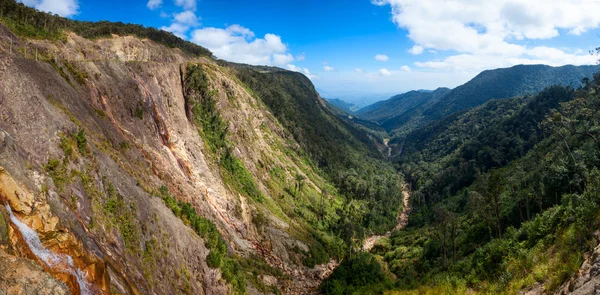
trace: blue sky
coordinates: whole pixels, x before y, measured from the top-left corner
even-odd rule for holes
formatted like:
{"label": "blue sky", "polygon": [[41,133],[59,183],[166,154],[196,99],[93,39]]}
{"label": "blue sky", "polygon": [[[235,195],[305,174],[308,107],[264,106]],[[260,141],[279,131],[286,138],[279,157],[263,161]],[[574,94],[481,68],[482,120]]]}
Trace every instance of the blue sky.
{"label": "blue sky", "polygon": [[337,97],[356,103],[363,104],[413,89],[433,89],[440,86],[455,87],[467,81],[483,70],[520,64],[594,64],[596,59],[587,52],[600,44],[600,0],[564,0],[558,1],[536,0],[353,0],[311,1],[185,0],[134,0],[130,1],[98,0],[20,0],[27,5],[80,20],[106,20],[136,23],[168,30],[186,39],[211,49],[217,57],[232,61],[254,64],[267,64],[301,72],[308,76],[325,97]]}

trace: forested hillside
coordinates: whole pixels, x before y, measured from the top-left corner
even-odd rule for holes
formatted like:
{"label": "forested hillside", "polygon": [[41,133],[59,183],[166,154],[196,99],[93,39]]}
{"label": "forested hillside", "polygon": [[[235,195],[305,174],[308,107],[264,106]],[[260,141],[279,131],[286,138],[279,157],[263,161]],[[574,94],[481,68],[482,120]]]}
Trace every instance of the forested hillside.
{"label": "forested hillside", "polygon": [[252,67],[230,64],[241,82],[248,86],[272,111],[282,124],[302,146],[305,154],[326,174],[344,196],[364,202],[366,214],[358,219],[361,226],[376,232],[384,232],[394,226],[401,203],[401,178],[384,159],[367,133],[348,121],[338,118],[334,112],[326,107],[326,102],[319,96],[311,82],[303,74],[272,68],[267,71],[258,71]]}
{"label": "forested hillside", "polygon": [[419,110],[424,109],[436,103],[446,95],[451,90],[447,88],[439,88],[434,91],[412,91],[394,96],[387,100],[376,103],[359,110],[358,115],[362,118],[376,122],[382,125],[387,125],[383,122],[390,121],[401,121],[405,114],[409,116],[418,116]]}
{"label": "forested hillside", "polygon": [[402,138],[412,131],[442,119],[457,112],[476,107],[492,99],[501,99],[531,94],[535,94],[549,86],[556,85],[579,87],[582,79],[591,77],[598,70],[598,66],[572,66],[554,67],[542,65],[520,65],[509,68],[497,69],[484,71],[466,83],[450,91],[439,89],[432,94],[415,91],[400,95],[364,108],[358,112],[362,117],[378,123],[389,132],[392,138]]}
{"label": "forested hillside", "polygon": [[579,87],[582,79],[591,77],[598,70],[598,66],[573,66],[569,65],[560,67],[554,67],[543,65],[518,65],[510,68],[490,70],[482,72],[466,84],[458,87],[451,92],[440,102],[424,113],[425,121],[436,120],[458,111],[474,107],[482,104],[491,99],[506,98],[523,95],[536,93],[551,85],[557,85]]}
{"label": "forested hillside", "polygon": [[411,294],[416,291],[426,294],[479,292],[486,293],[515,294],[533,288],[553,292],[578,270],[584,258],[584,252],[592,250],[598,243],[593,234],[599,223],[597,217],[600,212],[600,140],[600,74],[591,81],[585,79],[581,88],[553,86],[536,95],[503,100],[494,100],[476,109],[455,115],[407,136],[414,142],[405,146],[406,152],[397,161],[412,187],[412,210],[409,229],[393,233],[391,237],[378,243],[373,251],[397,278],[394,283],[380,276],[375,285],[354,279],[352,265],[335,273],[325,286],[333,294],[341,290],[363,290],[369,284],[368,290],[393,289],[392,294]]}

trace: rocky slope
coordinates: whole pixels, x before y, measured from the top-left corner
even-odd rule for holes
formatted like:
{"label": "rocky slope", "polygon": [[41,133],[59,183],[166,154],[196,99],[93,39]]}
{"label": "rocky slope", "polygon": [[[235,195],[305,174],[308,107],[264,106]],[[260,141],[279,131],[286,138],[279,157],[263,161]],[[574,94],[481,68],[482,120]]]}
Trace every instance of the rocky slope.
{"label": "rocky slope", "polygon": [[[74,264],[101,293],[144,294],[188,293],[193,294],[261,293],[280,292],[294,294],[316,286],[328,267],[307,268],[302,262],[315,242],[310,223],[317,219],[310,209],[323,188],[331,186],[298,154],[299,146],[262,103],[230,74],[228,68],[219,66],[210,59],[190,57],[177,49],[170,49],[147,40],[124,36],[90,40],[69,33],[64,41],[30,40],[18,38],[0,23],[0,189],[0,202],[9,204],[16,217],[38,234],[43,246],[53,253],[72,256]],[[220,165],[220,156],[202,136],[190,105],[190,93],[185,91],[189,64],[199,65],[208,78],[208,85],[220,116],[227,125],[226,139],[232,146],[232,154],[249,174],[259,191],[255,199],[236,186],[236,176],[230,178]],[[228,256],[237,261],[233,270],[208,264],[207,256],[213,249],[209,242],[195,232],[188,218],[165,204],[167,194],[182,204],[190,204],[195,212],[213,222],[226,242]],[[10,224],[7,255],[31,258],[65,286],[49,278],[32,284],[48,284],[77,293],[81,291],[74,277],[51,267],[33,253],[15,225]],[[305,178],[303,193],[294,201],[285,193],[299,174]],[[240,276],[246,287],[236,287],[230,273]],[[339,203],[335,195],[331,193],[329,204]],[[24,262],[33,274],[40,269]],[[13,39],[12,48],[3,40]]]}

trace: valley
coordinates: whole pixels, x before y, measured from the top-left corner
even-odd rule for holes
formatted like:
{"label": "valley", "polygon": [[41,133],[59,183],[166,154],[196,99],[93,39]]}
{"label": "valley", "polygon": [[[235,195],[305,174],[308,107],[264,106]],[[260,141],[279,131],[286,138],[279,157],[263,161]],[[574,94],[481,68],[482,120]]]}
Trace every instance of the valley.
{"label": "valley", "polygon": [[[0,294],[499,294],[587,294],[595,289],[600,220],[600,66],[523,65],[484,71],[458,87],[410,91],[362,108],[338,99],[323,99],[313,84],[317,79],[308,72],[228,61],[215,56],[211,50],[161,29],[123,23],[79,21],[42,12],[12,0],[0,0],[0,262]],[[336,69],[322,63],[326,73]],[[393,72],[379,71],[388,78]]]}

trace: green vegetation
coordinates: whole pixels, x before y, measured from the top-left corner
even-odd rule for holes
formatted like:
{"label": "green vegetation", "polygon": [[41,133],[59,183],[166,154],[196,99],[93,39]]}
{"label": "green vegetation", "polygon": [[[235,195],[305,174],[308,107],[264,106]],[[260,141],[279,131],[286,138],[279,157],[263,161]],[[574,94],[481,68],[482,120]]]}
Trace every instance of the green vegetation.
{"label": "green vegetation", "polygon": [[[373,144],[372,140],[365,131],[357,127],[351,122],[340,119],[319,97],[309,79],[299,73],[268,67],[252,67],[230,63],[221,63],[231,68],[238,78],[257,98],[261,99],[281,123],[301,146],[295,153],[308,159],[325,178],[335,185],[336,189],[350,204],[353,199],[359,208],[353,213],[359,215],[357,219],[358,225],[372,231],[380,233],[385,232],[395,225],[397,215],[401,207],[401,191],[402,177],[385,161]],[[332,220],[324,230],[338,233],[342,230],[337,220]]]}
{"label": "green vegetation", "polygon": [[452,91],[433,107],[423,114],[435,120],[444,117],[455,112],[480,105],[494,98],[507,98],[529,94],[534,94],[550,86],[555,85],[578,87],[583,78],[591,78],[598,69],[598,66],[571,66],[553,67],[542,65],[519,65],[509,68],[499,69],[484,71],[467,83],[458,87]]}
{"label": "green vegetation", "polygon": [[[415,190],[413,197],[429,202],[436,202],[451,197],[472,183],[482,173],[492,169],[502,167],[514,160],[523,156],[546,136],[539,125],[552,109],[559,107],[560,103],[571,100],[575,94],[574,89],[556,86],[547,89],[535,96],[511,100],[493,101],[484,106],[457,118],[450,124],[446,121],[421,130],[416,131],[407,137],[410,141],[405,144],[405,150],[398,160],[401,164],[400,169],[405,175],[407,180]],[[425,215],[432,216],[433,212],[419,205],[410,216],[415,223],[419,218],[421,224],[430,220]]]}
{"label": "green vegetation", "polygon": [[142,105],[138,105],[135,110],[134,115],[134,117],[140,120],[144,119],[143,118],[144,110]]}
{"label": "green vegetation", "polygon": [[63,62],[66,68],[69,72],[80,85],[84,85],[85,84],[88,77],[88,74],[79,70],[73,63],[66,61]]}
{"label": "green vegetation", "polygon": [[140,253],[140,243],[141,235],[137,225],[136,214],[137,210],[134,203],[125,201],[122,195],[118,194],[112,183],[106,183],[108,199],[105,202],[103,207],[104,213],[109,219],[112,225],[117,227],[123,238],[125,245],[130,251],[136,255]]}
{"label": "green vegetation", "polygon": [[388,274],[386,274],[381,265],[374,256],[368,253],[358,253],[357,255],[350,257],[342,262],[339,267],[335,269],[331,276],[325,280],[321,286],[321,290],[326,294],[333,294],[337,295],[350,294],[377,294],[392,286],[392,281]]}
{"label": "green vegetation", "polygon": [[60,192],[64,189],[65,184],[69,182],[70,177],[65,163],[64,163],[58,159],[54,158],[50,158],[47,163],[43,168],[46,173],[48,173],[54,184]]}
{"label": "green vegetation", "polygon": [[89,22],[77,21],[38,11],[13,0],[0,0],[0,21],[5,24],[16,34],[26,37],[42,39],[59,40],[64,39],[64,31],[71,31],[85,38],[108,38],[115,34],[123,36],[131,35],[144,39],[148,39],[171,48],[178,48],[188,54],[195,56],[205,56],[212,57],[212,53],[205,48],[179,38],[172,33],[154,28],[131,24],[126,24],[119,22]]}
{"label": "green vegetation", "polygon": [[223,278],[231,284],[236,294],[244,294],[246,286],[245,281],[240,270],[239,262],[233,257],[229,257],[227,251],[227,244],[221,235],[213,222],[198,215],[191,204],[178,201],[170,195],[166,187],[162,186],[159,191],[165,203],[177,217],[181,218],[187,224],[205,241],[205,246],[211,251],[206,258],[209,267],[221,269]]}
{"label": "green vegetation", "polygon": [[228,124],[221,117],[217,108],[215,99],[212,97],[216,94],[216,90],[209,90],[209,79],[205,73],[202,65],[189,64],[187,68],[184,84],[186,99],[186,110],[190,110],[193,115],[193,120],[199,128],[199,132],[205,143],[218,160],[219,166],[221,171],[221,175],[226,183],[230,185],[237,191],[249,197],[258,202],[262,202],[264,198],[252,175],[243,164],[233,153],[232,144],[227,140]]}
{"label": "green vegetation", "polygon": [[357,114],[362,118],[376,122],[388,131],[397,142],[402,142],[409,133],[459,112],[467,110],[481,105],[492,99],[498,99],[535,94],[552,85],[557,85],[579,87],[583,78],[590,78],[598,70],[598,66],[573,66],[553,67],[541,65],[519,65],[514,67],[484,71],[468,82],[452,90],[441,88],[433,92],[411,91],[361,109]]}
{"label": "green vegetation", "polygon": [[419,110],[424,109],[437,102],[450,92],[451,90],[447,88],[439,88],[434,91],[412,91],[394,96],[387,100],[378,102],[359,110],[358,114],[361,118],[382,124],[387,123],[386,126],[391,122],[402,121],[404,122],[408,119],[420,114]]}
{"label": "green vegetation", "polygon": [[[540,282],[548,293],[554,291],[580,267],[584,253],[596,246],[592,231],[600,225],[600,141],[600,74],[592,80],[584,80],[582,87],[576,90],[560,86],[551,87],[534,96],[492,101],[478,108],[454,115],[408,135],[404,153],[397,159],[399,167],[413,188],[413,211],[410,218],[410,228],[394,234],[374,247],[373,251],[397,277],[392,287],[385,282],[360,284],[351,288],[355,294],[366,293],[361,287],[369,286],[366,290],[394,289],[393,294],[411,294],[464,293],[468,290],[485,293],[515,294]],[[338,278],[327,283],[327,292],[333,294],[333,284],[343,285],[348,279]]]}

